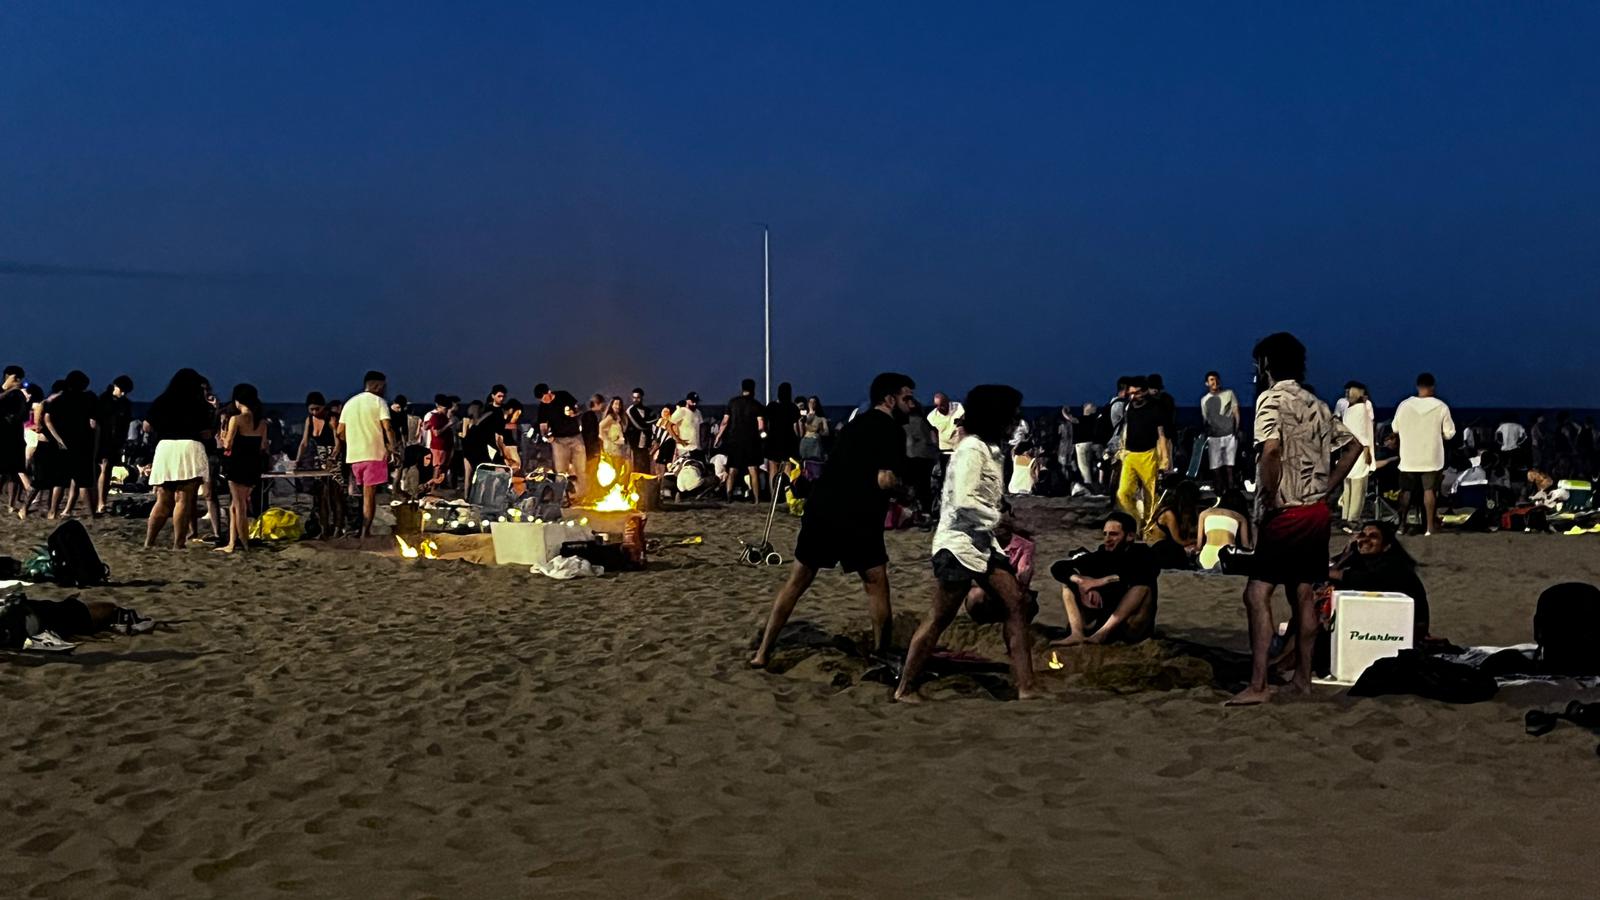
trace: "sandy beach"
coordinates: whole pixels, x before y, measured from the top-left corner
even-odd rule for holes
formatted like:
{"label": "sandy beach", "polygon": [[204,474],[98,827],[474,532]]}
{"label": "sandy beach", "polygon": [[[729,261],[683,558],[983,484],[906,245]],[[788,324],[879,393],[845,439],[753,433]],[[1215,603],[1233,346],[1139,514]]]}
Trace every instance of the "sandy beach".
{"label": "sandy beach", "polygon": [[[1229,687],[1194,657],[1164,662],[1147,649],[1096,660],[1093,649],[1064,653],[1073,676],[1045,672],[1049,701],[1004,703],[1005,676],[959,676],[935,682],[921,707],[897,706],[850,646],[867,622],[855,580],[827,573],[803,602],[769,673],[747,669],[748,648],[784,571],[738,565],[737,538],[760,533],[760,515],[743,509],[652,513],[648,535],[663,542],[646,572],[560,583],[524,571],[296,544],[229,559],[206,550],[141,552],[137,523],[112,519],[90,525],[117,584],[81,593],[133,606],[165,623],[153,635],[93,639],[67,658],[8,652],[0,679],[7,789],[0,803],[0,882],[13,897],[512,897],[516,896],[815,897],[1242,895],[1591,895],[1597,738],[1569,725],[1541,739],[1523,735],[1522,712],[1573,692],[1511,688],[1489,703],[1456,707],[1415,698],[1350,699],[1329,688],[1310,700],[1242,710],[1221,708]],[[1464,645],[1527,642],[1537,591],[1566,577],[1600,582],[1600,538],[1475,533],[1409,540],[1431,594],[1435,632]],[[1164,575],[1159,627],[1165,637],[1235,652],[1245,649],[1239,578]],[[902,640],[928,600],[927,535],[913,530],[889,537]],[[1021,501],[1021,518],[1038,530],[1042,561],[1094,540],[1091,530],[1062,526],[1062,503]],[[23,557],[45,538],[50,522],[0,523],[0,553]],[[999,657],[999,631],[962,621],[946,643]],[[1045,626],[1064,624],[1049,576],[1040,574]],[[1119,664],[1147,672],[1143,682],[1100,677]],[[781,518],[774,541],[787,552],[799,523]]]}

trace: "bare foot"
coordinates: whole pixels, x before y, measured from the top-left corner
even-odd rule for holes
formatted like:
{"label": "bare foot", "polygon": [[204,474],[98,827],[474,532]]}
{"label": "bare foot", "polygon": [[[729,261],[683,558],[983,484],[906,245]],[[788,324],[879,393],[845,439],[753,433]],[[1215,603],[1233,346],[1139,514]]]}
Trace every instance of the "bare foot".
{"label": "bare foot", "polygon": [[926,699],[917,691],[907,691],[903,692],[897,691],[892,698],[894,702],[910,704],[918,704],[923,703]]}
{"label": "bare foot", "polygon": [[1076,635],[1070,635],[1067,637],[1050,642],[1050,646],[1057,647],[1068,647],[1084,645],[1088,642],[1086,636]]}
{"label": "bare foot", "polygon": [[1258,691],[1248,688],[1235,695],[1224,703],[1225,706],[1251,706],[1263,704],[1271,700],[1275,690],[1269,687],[1263,690]]}
{"label": "bare foot", "polygon": [[1048,699],[1049,695],[1047,691],[1037,688],[1031,688],[1027,689],[1019,689],[1017,693],[1017,701],[1027,701]]}
{"label": "bare foot", "polygon": [[748,661],[749,667],[753,669],[765,669],[768,664],[768,659],[762,654],[758,653]]}
{"label": "bare foot", "polygon": [[1297,679],[1291,681],[1280,689],[1280,693],[1286,696],[1293,697],[1304,697],[1309,696],[1312,692],[1312,688],[1309,682],[1302,682]]}
{"label": "bare foot", "polygon": [[213,548],[213,552],[216,552],[230,555],[236,552],[237,548],[231,545]]}

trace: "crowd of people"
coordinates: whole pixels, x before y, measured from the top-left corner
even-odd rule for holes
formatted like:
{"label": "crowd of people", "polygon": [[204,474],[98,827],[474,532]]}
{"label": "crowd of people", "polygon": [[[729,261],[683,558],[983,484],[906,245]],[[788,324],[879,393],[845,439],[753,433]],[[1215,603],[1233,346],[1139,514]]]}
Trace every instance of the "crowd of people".
{"label": "crowd of people", "polygon": [[[174,549],[196,540],[204,522],[220,552],[245,550],[268,472],[304,478],[324,534],[371,535],[381,489],[405,496],[467,490],[484,465],[564,477],[578,503],[598,497],[602,470],[660,476],[690,463],[712,468],[723,499],[759,502],[796,469],[810,482],[791,573],[775,598],[751,665],[766,666],[784,625],[820,570],[837,567],[859,575],[866,595],[875,652],[888,651],[891,602],[884,529],[909,521],[931,530],[930,563],[938,586],[906,657],[897,699],[914,700],[917,677],[944,629],[961,610],[1003,625],[1018,695],[1034,693],[1027,625],[1035,615],[1031,538],[1009,515],[1009,496],[1040,493],[1099,495],[1111,503],[1099,548],[1050,565],[1069,627],[1061,645],[1144,640],[1154,633],[1163,568],[1242,572],[1253,665],[1250,683],[1233,701],[1244,705],[1268,699],[1271,667],[1284,666],[1289,690],[1307,690],[1319,623],[1318,590],[1334,586],[1406,592],[1417,600],[1417,634],[1428,635],[1427,595],[1399,539],[1402,531],[1431,535],[1464,489],[1508,490],[1554,508],[1570,500],[1570,478],[1594,470],[1594,425],[1563,416],[1458,429],[1430,373],[1382,424],[1365,386],[1353,380],[1331,408],[1305,382],[1305,348],[1284,332],[1258,343],[1250,440],[1238,398],[1216,371],[1205,374],[1194,435],[1178,426],[1178,405],[1159,375],[1122,377],[1109,403],[1070,406],[1031,424],[1022,415],[1022,394],[1004,385],[980,385],[959,401],[941,390],[923,408],[910,376],[886,372],[872,381],[867,406],[831,423],[818,397],[798,396],[784,383],[770,403],[757,399],[755,380],[745,379],[718,418],[708,418],[696,392],[657,408],[636,388],[628,400],[537,385],[526,404],[497,383],[478,401],[440,394],[426,411],[389,392],[383,372],[366,372],[361,391],[343,400],[312,392],[298,429],[267,411],[254,385],[238,383],[224,403],[198,371],[180,369],[139,419],[133,415],[131,378],[119,375],[97,394],[85,372],[72,371],[45,392],[18,366],[6,366],[0,388],[0,482],[10,511],[54,518],[107,512],[113,472],[124,472],[120,488],[151,490],[145,545],[154,548],[169,524]],[[1269,598],[1281,584],[1293,610],[1287,640],[1276,643]],[[1354,536],[1350,549],[1330,563],[1326,552],[1336,522]],[[1393,523],[1380,520],[1386,498],[1394,498]]]}

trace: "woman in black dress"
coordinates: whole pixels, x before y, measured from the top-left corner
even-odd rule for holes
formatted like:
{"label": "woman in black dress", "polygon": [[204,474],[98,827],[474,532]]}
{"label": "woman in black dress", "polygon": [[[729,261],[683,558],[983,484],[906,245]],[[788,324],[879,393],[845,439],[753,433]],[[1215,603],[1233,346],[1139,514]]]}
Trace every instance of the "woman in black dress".
{"label": "woman in black dress", "polygon": [[221,443],[223,452],[222,473],[229,485],[230,509],[227,545],[216,550],[227,553],[248,549],[249,527],[249,505],[252,492],[260,482],[265,467],[267,430],[262,404],[257,389],[251,384],[239,384],[233,389],[232,400],[235,414],[230,418]]}

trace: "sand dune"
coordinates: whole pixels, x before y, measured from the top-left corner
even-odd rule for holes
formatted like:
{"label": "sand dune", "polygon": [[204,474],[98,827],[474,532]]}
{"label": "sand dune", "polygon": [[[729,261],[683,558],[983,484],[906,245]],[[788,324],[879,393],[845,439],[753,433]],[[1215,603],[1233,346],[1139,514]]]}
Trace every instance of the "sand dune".
{"label": "sand dune", "polygon": [[[1538,740],[1522,735],[1521,712],[1553,692],[1507,692],[1492,702],[1458,708],[1411,698],[1352,700],[1332,690],[1308,701],[1253,710],[1221,709],[1226,686],[1110,691],[1086,674],[1050,677],[1051,701],[1005,704],[1003,676],[942,679],[919,708],[899,707],[850,644],[866,623],[858,585],[837,573],[820,578],[770,674],[746,669],[747,646],[784,571],[739,566],[736,538],[760,531],[753,511],[655,513],[650,537],[664,540],[647,573],[556,583],[517,569],[431,563],[302,545],[240,557],[138,550],[133,522],[91,525],[119,584],[83,593],[135,606],[168,624],[150,636],[93,640],[66,659],[7,653],[0,679],[8,789],[0,803],[0,882],[11,896],[596,896],[771,897],[1278,894],[1592,894],[1596,738],[1569,726]],[[1565,576],[1600,581],[1600,538],[1451,534],[1408,544],[1426,567],[1436,631],[1464,644],[1527,641],[1537,588]],[[1162,632],[1174,639],[1239,651],[1245,647],[1237,579],[1174,574],[1163,581]],[[927,601],[926,534],[892,536],[897,606],[909,624]],[[1045,561],[1094,537],[1059,525],[1059,508],[1027,506]],[[0,523],[0,553],[23,555],[47,534],[47,522]],[[960,624],[951,645],[995,648],[997,630]],[[1044,575],[1045,626],[1064,623]],[[796,522],[779,521],[775,541],[791,547]],[[673,544],[698,532],[704,545]]]}

